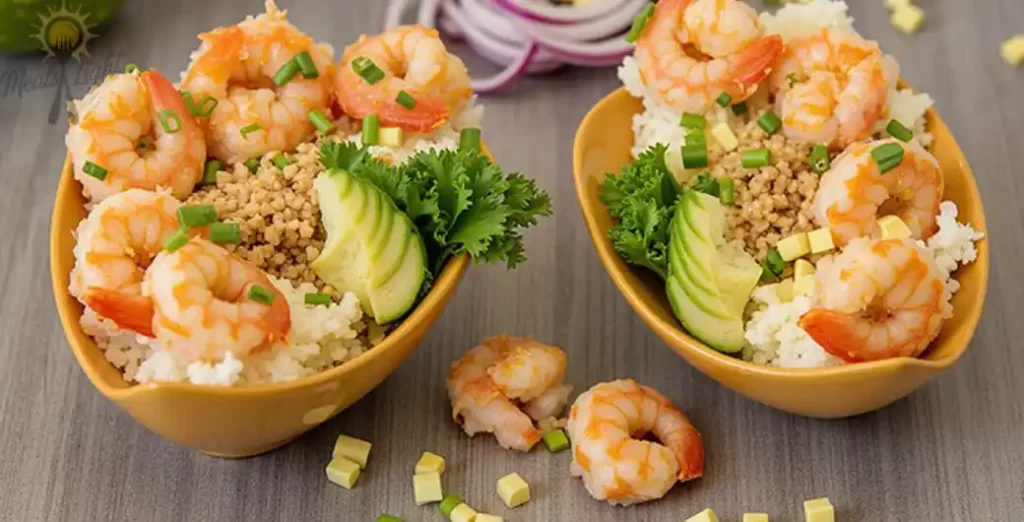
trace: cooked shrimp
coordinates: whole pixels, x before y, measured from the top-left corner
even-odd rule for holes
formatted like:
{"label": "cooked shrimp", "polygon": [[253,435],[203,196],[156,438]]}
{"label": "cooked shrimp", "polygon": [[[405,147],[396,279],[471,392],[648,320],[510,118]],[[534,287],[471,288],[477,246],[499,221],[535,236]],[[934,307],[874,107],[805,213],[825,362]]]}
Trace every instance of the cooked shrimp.
{"label": "cooked shrimp", "polygon": [[140,295],[144,272],[154,257],[162,251],[164,243],[180,227],[176,215],[180,202],[167,192],[152,192],[139,189],[129,189],[107,198],[93,208],[86,219],[81,222],[76,231],[77,242],[74,250],[76,262],[71,274],[70,293],[79,298],[89,288],[101,288],[132,295]]}
{"label": "cooked shrimp", "polygon": [[[330,45],[317,43],[286,20],[286,11],[278,10],[273,0],[266,0],[266,13],[249,18],[235,26],[219,28],[199,36],[203,41],[183,77],[181,88],[189,93],[194,102],[202,107],[207,95],[217,102],[208,118],[200,118],[213,156],[228,162],[238,162],[272,151],[287,151],[312,138],[316,130],[308,115],[313,109],[326,114],[330,103],[334,52]],[[276,74],[297,55],[307,51],[317,71],[317,77],[307,78],[298,72],[285,84],[278,86],[273,80]]]}
{"label": "cooked shrimp", "polygon": [[783,131],[789,138],[841,147],[870,136],[880,120],[886,116],[888,93],[894,87],[899,75],[899,66],[891,56],[882,54],[877,43],[865,40],[853,31],[835,28],[822,28],[817,32],[796,38],[788,43],[770,79],[771,89],[776,95],[777,110],[783,122]]}
{"label": "cooked shrimp", "polygon": [[155,190],[159,187],[170,189],[176,198],[183,199],[189,195],[201,177],[206,156],[206,145],[201,131],[185,106],[181,95],[165,77],[155,70],[111,75],[81,100],[73,102],[76,122],[71,125],[65,139],[74,167],[74,176],[82,184],[85,195],[95,203],[129,188]]}
{"label": "cooked shrimp", "polygon": [[[916,239],[926,239],[938,231],[937,218],[944,189],[943,175],[936,158],[917,143],[904,143],[894,139],[888,139],[852,145],[832,163],[832,168],[822,176],[812,204],[816,220],[820,226],[830,226],[835,239],[841,246],[860,236],[878,236],[877,218],[883,214],[893,214],[905,221]],[[902,164],[882,174],[870,152],[877,147],[890,143],[899,145],[905,150]]]}
{"label": "cooked shrimp", "polygon": [[537,420],[556,415],[564,409],[571,387],[562,384],[566,363],[564,354],[560,349],[523,338],[502,336],[486,339],[453,364],[447,383],[448,394],[453,408],[453,418],[461,418],[464,430],[470,435],[481,432],[494,433],[499,443],[505,448],[529,451],[541,436],[531,420],[531,416]]}
{"label": "cooked shrimp", "polygon": [[[567,429],[573,444],[573,460],[570,470],[572,475],[582,477],[587,490],[595,499],[608,501],[613,504],[626,505],[661,498],[675,483],[701,477],[704,467],[704,455],[701,435],[685,416],[671,404],[670,400],[651,388],[641,385],[629,378],[596,385],[579,396],[571,408]],[[651,432],[663,444],[637,439]]]}
{"label": "cooked shrimp", "polygon": [[[335,89],[339,102],[346,113],[356,118],[377,115],[382,125],[397,126],[411,132],[429,132],[443,125],[452,116],[460,113],[472,96],[468,72],[462,60],[447,51],[436,30],[417,25],[396,27],[376,36],[363,36],[345,49],[335,79]],[[353,62],[358,59],[362,62],[368,59],[383,73],[383,78],[371,84],[354,69]],[[415,105],[408,109],[396,100],[403,90],[415,100]]]}
{"label": "cooked shrimp", "polygon": [[657,93],[665,104],[680,112],[704,112],[717,97],[726,92],[735,103],[745,100],[756,91],[758,83],[766,77],[783,48],[782,38],[777,35],[763,36],[763,28],[755,11],[739,0],[661,0],[656,5],[654,12],[637,41],[635,56],[645,85]]}
{"label": "cooked shrimp", "polygon": [[945,286],[942,274],[936,266],[933,255],[910,239],[874,239],[860,238],[853,241],[837,256],[820,261],[816,273],[816,288],[822,308],[813,308],[800,318],[799,325],[828,352],[848,362],[870,361],[895,357],[917,357],[939,333],[943,320],[951,315],[950,295]]}
{"label": "cooked shrimp", "polygon": [[[194,237],[190,242],[173,252],[164,252],[157,256],[145,274],[142,296],[132,296],[104,289],[88,289],[85,294],[86,303],[100,315],[110,319],[122,327],[156,339],[167,351],[184,363],[221,361],[228,352],[238,358],[259,352],[286,338],[290,328],[290,311],[286,299],[259,269],[212,242]],[[257,284],[274,295],[269,304],[250,299],[249,293]]]}

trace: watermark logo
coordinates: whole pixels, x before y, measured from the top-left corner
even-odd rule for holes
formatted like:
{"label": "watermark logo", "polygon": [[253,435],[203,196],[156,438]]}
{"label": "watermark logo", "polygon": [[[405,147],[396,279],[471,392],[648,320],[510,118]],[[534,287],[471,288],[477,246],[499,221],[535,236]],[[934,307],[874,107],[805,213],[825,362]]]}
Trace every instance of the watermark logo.
{"label": "watermark logo", "polygon": [[94,27],[89,21],[90,14],[82,11],[83,7],[79,6],[73,10],[69,9],[63,1],[59,9],[47,8],[47,12],[38,12],[38,25],[34,37],[40,41],[42,47],[47,53],[47,58],[54,58],[61,63],[65,63],[73,58],[80,63],[83,56],[88,57],[87,45],[89,41],[97,36],[89,30]]}

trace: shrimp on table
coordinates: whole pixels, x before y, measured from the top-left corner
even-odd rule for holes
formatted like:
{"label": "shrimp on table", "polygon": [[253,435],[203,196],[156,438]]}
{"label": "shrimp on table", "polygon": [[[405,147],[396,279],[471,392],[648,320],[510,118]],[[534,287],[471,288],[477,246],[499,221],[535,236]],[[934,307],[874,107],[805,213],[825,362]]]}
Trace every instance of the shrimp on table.
{"label": "shrimp on table", "polygon": [[87,217],[79,225],[76,231],[77,242],[74,251],[76,262],[71,274],[70,293],[80,299],[89,288],[100,288],[135,296],[141,295],[141,285],[145,271],[155,256],[164,249],[164,243],[180,228],[176,213],[181,203],[167,192],[152,192],[139,189],[129,189],[107,198],[93,208]]}
{"label": "shrimp on table", "polygon": [[757,90],[758,83],[766,77],[783,48],[782,38],[777,35],[763,36],[764,29],[755,10],[739,0],[661,0],[656,4],[654,12],[637,41],[635,56],[645,85],[657,93],[663,102],[679,112],[705,112],[715,99],[725,92],[736,103],[746,100]]}
{"label": "shrimp on table", "polygon": [[853,142],[869,138],[881,120],[887,116],[888,96],[899,76],[899,66],[892,56],[883,55],[877,43],[866,40],[851,30],[835,28],[823,28],[818,31],[789,41],[770,78],[770,89],[776,96],[776,108],[783,123],[783,131],[788,137],[802,141],[822,143],[834,147],[844,147]]}
{"label": "shrimp on table", "polygon": [[[259,269],[210,241],[200,238],[194,238],[174,252],[163,252],[157,256],[145,274],[142,296],[133,296],[102,289],[91,289],[84,294],[87,304],[102,316],[110,319],[122,327],[155,339],[170,353],[183,362],[214,362],[222,360],[228,352],[237,358],[260,352],[277,342],[285,340],[290,328],[290,310],[285,297]],[[250,298],[250,291],[257,285],[272,296],[269,304]]]}
{"label": "shrimp on table", "polygon": [[75,178],[82,184],[85,195],[95,203],[129,188],[152,190],[162,187],[169,189],[176,198],[183,199],[192,193],[195,185],[201,178],[206,157],[206,145],[201,131],[185,105],[182,96],[165,77],[155,70],[111,75],[81,100],[73,102],[74,121],[65,139],[73,164]]}
{"label": "shrimp on table", "polygon": [[[860,236],[877,236],[879,229],[877,222],[879,215],[892,214],[902,219],[917,239],[928,239],[938,230],[937,219],[944,189],[944,178],[936,158],[917,143],[904,143],[895,139],[887,139],[852,145],[833,162],[831,169],[822,176],[812,204],[815,218],[820,226],[830,226],[834,237],[841,246]],[[871,154],[872,149],[892,143],[903,148],[903,161],[896,167],[882,174]]]}
{"label": "shrimp on table", "polygon": [[506,448],[529,451],[542,436],[530,419],[539,420],[558,415],[564,408],[572,387],[563,383],[566,364],[565,355],[559,348],[542,344],[525,338],[502,336],[486,339],[453,364],[447,382],[447,388],[453,411],[453,418],[461,418],[464,431],[470,435],[482,432],[494,433],[499,443]]}
{"label": "shrimp on table", "polygon": [[[669,399],[651,388],[628,379],[596,384],[577,398],[570,411],[567,428],[573,447],[573,460],[570,470],[572,475],[582,477],[586,489],[595,499],[605,500],[614,505],[627,505],[660,498],[678,481],[686,481],[703,476],[704,454],[701,435],[684,414],[674,407]],[[649,432],[657,437],[662,444],[638,439]]]}
{"label": "shrimp on table", "polygon": [[[447,51],[436,30],[418,25],[396,27],[376,36],[363,36],[345,49],[335,77],[336,95],[344,111],[355,118],[377,115],[382,125],[400,127],[409,132],[431,132],[462,111],[472,96],[468,72],[461,59]],[[380,71],[381,77],[372,83],[355,70],[363,67]],[[404,106],[396,99],[403,90],[416,101],[411,107]]]}
{"label": "shrimp on table", "polygon": [[911,239],[874,239],[860,238],[853,241],[837,256],[819,261],[815,283],[821,306],[810,310],[800,318],[799,325],[828,352],[848,362],[870,361],[896,357],[917,357],[936,337],[940,331],[943,320],[951,316],[950,295],[944,284],[944,277],[935,264],[933,255]]}
{"label": "shrimp on table", "polygon": [[[317,43],[286,20],[286,11],[278,10],[273,0],[267,0],[265,13],[230,27],[222,27],[199,36],[203,41],[183,77],[181,87],[202,111],[212,110],[206,118],[200,118],[212,155],[225,162],[238,162],[273,151],[288,151],[313,137],[316,129],[307,114],[315,110],[326,115],[330,105],[334,52],[330,45]],[[316,71],[315,76],[296,71],[288,78],[277,74],[285,68],[295,68],[293,58],[304,52],[308,54]]]}

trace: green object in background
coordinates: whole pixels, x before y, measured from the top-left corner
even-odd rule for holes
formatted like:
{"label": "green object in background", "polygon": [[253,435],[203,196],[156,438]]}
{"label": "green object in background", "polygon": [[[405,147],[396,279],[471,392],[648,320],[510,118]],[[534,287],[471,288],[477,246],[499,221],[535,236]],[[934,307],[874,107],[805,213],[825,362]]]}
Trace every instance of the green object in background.
{"label": "green object in background", "polygon": [[114,17],[123,5],[124,0],[0,0],[0,54],[21,54],[35,52],[44,52],[55,55],[66,54],[76,57],[86,50],[89,40],[97,36],[96,28]]}

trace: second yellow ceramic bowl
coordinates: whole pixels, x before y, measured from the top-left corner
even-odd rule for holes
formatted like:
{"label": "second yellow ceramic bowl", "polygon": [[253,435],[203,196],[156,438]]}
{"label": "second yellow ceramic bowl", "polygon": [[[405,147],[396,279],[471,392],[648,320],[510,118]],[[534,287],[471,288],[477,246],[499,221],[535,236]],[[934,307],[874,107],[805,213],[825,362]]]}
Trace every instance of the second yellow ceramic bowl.
{"label": "second yellow ceramic bowl", "polygon": [[[677,353],[702,372],[740,394],[781,410],[811,417],[830,418],[850,416],[881,408],[909,394],[952,366],[967,348],[981,314],[987,287],[989,256],[987,241],[978,243],[978,259],[956,273],[962,287],[953,299],[955,315],[945,323],[940,335],[920,358],[902,358],[816,369],[787,369],[758,365],[715,351],[687,334],[676,319],[665,296],[663,283],[654,275],[628,265],[616,254],[608,237],[612,221],[599,195],[600,185],[608,172],[618,172],[621,166],[631,160],[630,151],[634,139],[631,127],[632,117],[643,110],[641,102],[621,88],[602,100],[588,113],[579,127],[574,144],[574,174],[578,197],[584,218],[603,265],[632,308],[653,331]],[[927,115],[928,130],[934,135],[933,152],[941,164],[945,177],[945,198],[954,201],[960,210],[959,219],[984,232],[986,225],[981,201],[973,175],[952,134],[935,112],[930,110]]]}
{"label": "second yellow ceramic bowl", "polygon": [[66,161],[58,188],[51,225],[50,252],[52,285],[59,315],[71,349],[87,377],[98,390],[150,430],[172,441],[216,456],[241,457],[259,454],[281,446],[336,415],[375,388],[410,355],[443,312],[469,265],[469,256],[463,255],[451,260],[436,280],[430,292],[401,323],[379,344],[345,364],[290,383],[234,387],[202,386],[184,383],[152,383],[133,385],[126,382],[120,372],[109,363],[91,338],[83,332],[79,322],[83,310],[81,304],[68,293],[69,275],[74,263],[74,230],[86,213],[80,184],[73,178],[71,163]]}

